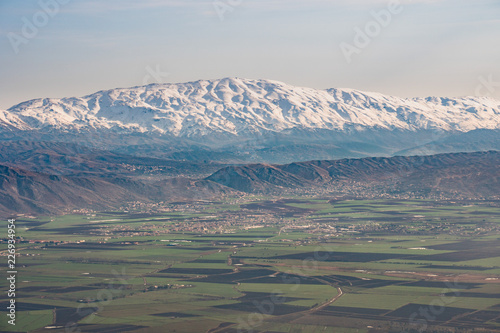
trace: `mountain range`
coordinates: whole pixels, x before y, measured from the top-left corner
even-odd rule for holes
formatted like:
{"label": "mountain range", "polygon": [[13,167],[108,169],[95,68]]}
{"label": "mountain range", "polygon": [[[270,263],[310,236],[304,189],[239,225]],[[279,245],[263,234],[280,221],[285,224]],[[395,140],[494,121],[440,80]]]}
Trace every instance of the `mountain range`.
{"label": "mountain range", "polygon": [[0,214],[4,215],[29,214],[41,215],[62,214],[75,210],[88,209],[103,210],[125,208],[129,203],[153,204],[157,203],[187,200],[200,200],[228,194],[236,194],[237,191],[207,180],[196,180],[184,178],[172,178],[161,180],[153,180],[130,177],[64,176],[46,174],[0,165]]}
{"label": "mountain range", "polygon": [[275,81],[228,78],[176,84],[159,84],[103,91],[79,98],[48,98],[31,100],[0,111],[0,214],[58,214],[77,209],[104,209],[115,208],[134,202],[153,204],[166,201],[206,199],[228,195],[263,194],[270,195],[323,193],[338,196],[467,199],[498,198],[500,185],[500,101],[484,97],[440,98],[401,98],[349,89],[316,89],[296,87]]}
{"label": "mountain range", "polygon": [[[291,86],[277,81],[226,78],[175,84],[153,84],[145,86],[107,90],[77,98],[47,98],[31,100],[0,111],[0,139],[11,141],[44,141],[74,143],[121,154],[177,160],[203,161],[208,160],[232,163],[256,162],[279,163],[317,159],[331,159],[357,157],[403,155],[498,149],[500,134],[500,101],[485,97],[439,98],[401,98],[349,89],[333,89],[321,90]],[[468,138],[461,138],[465,134],[469,134]]]}
{"label": "mountain range", "polygon": [[159,202],[190,201],[219,198],[229,195],[259,194],[274,195],[297,194],[323,194],[332,197],[345,197],[368,198],[379,197],[402,198],[477,199],[500,200],[500,151],[443,154],[427,156],[351,159],[301,162],[282,165],[254,164],[224,167],[207,177],[198,179],[179,177],[158,180],[131,176],[115,176],[111,177],[94,175],[78,176],[71,175],[67,176],[44,174],[0,165],[0,214],[62,214],[77,209],[117,209],[137,202],[154,204]]}
{"label": "mountain range", "polygon": [[392,197],[431,198],[500,198],[500,152],[496,151],[487,152],[442,154],[426,156],[398,156],[389,158],[377,157],[358,159],[345,159],[329,161],[319,161],[297,162],[283,165],[253,164],[241,166],[231,166],[223,168],[206,179],[242,192],[267,194],[302,193],[324,191],[343,195],[350,194],[357,197],[388,196]]}

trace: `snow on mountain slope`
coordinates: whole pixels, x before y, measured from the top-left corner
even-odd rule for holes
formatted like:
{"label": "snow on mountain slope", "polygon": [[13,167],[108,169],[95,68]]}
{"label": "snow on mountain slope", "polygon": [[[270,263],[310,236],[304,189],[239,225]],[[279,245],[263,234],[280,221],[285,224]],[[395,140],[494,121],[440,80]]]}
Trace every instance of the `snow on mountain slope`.
{"label": "snow on mountain slope", "polygon": [[358,130],[369,129],[407,130],[414,131],[429,129],[465,132],[476,129],[500,129],[500,101],[482,97],[467,97],[454,99],[442,98],[422,98],[406,99],[348,89],[319,90],[292,86],[276,81],[226,78],[218,80],[206,80],[177,84],[154,84],[145,86],[107,90],[79,98],[37,99],[22,103],[0,112],[0,126],[22,129],[70,130],[106,130],[136,132],[153,132],[181,137],[195,137],[219,133],[242,135],[267,132],[279,132],[291,129],[323,129],[339,131],[350,129]]}
{"label": "snow on mountain slope", "polygon": [[15,129],[28,130],[30,129],[30,126],[29,126],[22,121],[16,114],[2,110],[0,110],[0,128],[11,130]]}

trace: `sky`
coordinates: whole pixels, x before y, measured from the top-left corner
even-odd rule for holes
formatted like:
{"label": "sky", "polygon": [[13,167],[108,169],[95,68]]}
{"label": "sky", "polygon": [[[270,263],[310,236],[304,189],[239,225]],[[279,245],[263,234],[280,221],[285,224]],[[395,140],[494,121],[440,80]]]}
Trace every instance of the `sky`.
{"label": "sky", "polygon": [[55,98],[87,95],[100,90],[155,83],[170,83],[229,77],[278,80],[294,85],[321,89],[332,88],[351,88],[405,97],[484,95],[500,99],[500,0],[195,0],[0,0],[0,109],[5,109],[26,100],[45,97]]}

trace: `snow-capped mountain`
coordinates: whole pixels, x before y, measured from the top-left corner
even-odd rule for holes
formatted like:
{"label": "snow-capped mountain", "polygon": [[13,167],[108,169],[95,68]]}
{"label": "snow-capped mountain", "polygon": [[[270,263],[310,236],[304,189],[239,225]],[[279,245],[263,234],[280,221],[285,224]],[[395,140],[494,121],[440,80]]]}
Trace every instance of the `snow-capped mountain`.
{"label": "snow-capped mountain", "polygon": [[397,130],[415,132],[421,130],[438,130],[448,132],[466,132],[478,129],[500,129],[500,101],[483,97],[443,98],[416,98],[406,99],[348,89],[336,89],[320,90],[292,86],[276,81],[226,78],[219,80],[206,80],[177,84],[153,84],[145,86],[107,90],[78,98],[46,98],[27,101],[0,112],[0,125],[5,129],[61,131],[99,131],[151,133],[162,134],[183,138],[192,138],[224,134],[235,136],[245,136],[266,133],[278,133],[290,130],[328,130],[337,132],[371,130]]}
{"label": "snow-capped mountain", "polygon": [[107,90],[79,98],[39,99],[24,102],[0,112],[0,140],[70,143],[131,155],[193,161],[254,162],[286,163],[298,161],[407,154],[425,155],[439,153],[488,150],[500,150],[500,101],[483,97],[443,98],[401,98],[349,89],[335,89],[321,90],[291,86],[277,81],[227,78],[219,80],[206,80],[177,84],[153,84],[145,86]]}

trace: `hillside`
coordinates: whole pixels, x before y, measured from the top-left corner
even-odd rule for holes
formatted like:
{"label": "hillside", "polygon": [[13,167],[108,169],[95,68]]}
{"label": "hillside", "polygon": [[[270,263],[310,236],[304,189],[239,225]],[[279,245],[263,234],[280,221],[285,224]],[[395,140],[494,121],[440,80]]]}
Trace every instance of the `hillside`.
{"label": "hillside", "polygon": [[312,192],[327,189],[334,192],[365,197],[381,195],[418,197],[441,196],[448,198],[487,198],[500,197],[500,152],[495,151],[487,152],[444,154],[428,156],[402,156],[387,158],[378,157],[358,159],[346,159],[331,161],[314,161],[294,163],[283,165],[273,165],[255,164],[238,167],[226,167],[211,175],[207,179],[237,190],[250,193],[271,193]]}
{"label": "hillside", "polygon": [[158,181],[147,181],[124,177],[119,178],[93,177],[80,177],[49,175],[0,165],[0,213],[4,215],[17,214],[61,214],[77,209],[93,209],[98,210],[115,209],[131,202],[154,203],[165,201],[198,200],[237,192],[208,180],[194,180],[183,178],[175,178]]}
{"label": "hillside", "polygon": [[351,159],[300,162],[283,165],[257,164],[224,167],[205,179],[192,179],[181,177],[163,179],[128,176],[110,176],[104,173],[91,176],[57,175],[34,172],[0,165],[0,213],[5,214],[58,214],[77,209],[94,209],[99,210],[117,208],[132,202],[153,203],[175,201],[193,201],[247,193],[272,195],[297,194],[323,194],[329,196],[352,196],[360,198],[382,197],[401,198],[432,198],[455,199],[473,198],[500,199],[500,151],[448,154],[427,156]]}

